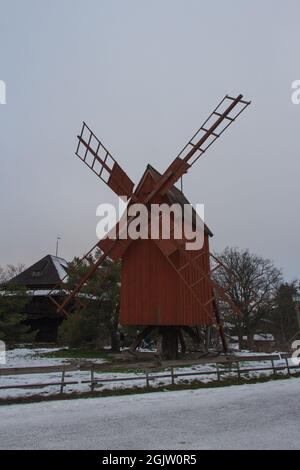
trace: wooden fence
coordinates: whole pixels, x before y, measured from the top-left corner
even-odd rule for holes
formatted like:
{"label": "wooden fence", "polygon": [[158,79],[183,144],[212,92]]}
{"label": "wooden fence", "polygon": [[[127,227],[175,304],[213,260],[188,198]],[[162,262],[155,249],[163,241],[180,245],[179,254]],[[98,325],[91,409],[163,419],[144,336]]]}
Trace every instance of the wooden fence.
{"label": "wooden fence", "polygon": [[[288,355],[277,356],[273,356],[262,356],[258,357],[252,356],[236,358],[231,357],[224,359],[224,357],[218,359],[205,361],[207,365],[214,366],[214,370],[202,371],[174,372],[174,366],[169,367],[168,371],[158,374],[158,371],[144,372],[144,375],[136,375],[129,377],[115,377],[111,378],[99,377],[95,377],[95,373],[103,372],[102,366],[97,364],[74,366],[68,365],[33,367],[15,368],[4,368],[0,369],[0,376],[13,376],[37,374],[61,373],[61,377],[60,381],[43,382],[24,384],[0,385],[0,390],[36,388],[43,388],[51,386],[57,386],[60,393],[64,393],[65,387],[72,385],[85,384],[89,385],[92,392],[97,386],[105,383],[109,383],[133,381],[144,381],[146,387],[149,387],[152,381],[165,378],[170,379],[170,384],[175,385],[177,378],[189,377],[193,377],[201,379],[201,376],[215,375],[219,383],[225,376],[236,377],[239,381],[244,374],[248,374],[251,372],[259,372],[264,373],[270,371],[275,375],[283,371],[288,375],[292,375],[292,371],[300,371],[300,365],[290,364]],[[70,380],[66,379],[66,372],[86,371],[90,373],[90,378],[81,380]],[[266,362],[267,360],[271,364],[263,367],[241,367],[241,363],[248,362]],[[275,361],[280,359],[285,364],[275,364]],[[199,364],[193,365],[203,365],[203,361]]]}

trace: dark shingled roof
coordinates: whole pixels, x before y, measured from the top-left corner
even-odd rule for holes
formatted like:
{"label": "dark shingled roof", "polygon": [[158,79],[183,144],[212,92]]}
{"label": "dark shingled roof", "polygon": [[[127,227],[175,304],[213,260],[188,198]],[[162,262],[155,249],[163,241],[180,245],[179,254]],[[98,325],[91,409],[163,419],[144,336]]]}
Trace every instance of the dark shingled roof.
{"label": "dark shingled roof", "polygon": [[32,288],[46,287],[50,288],[54,286],[59,283],[66,274],[66,269],[68,265],[67,261],[62,258],[57,257],[52,255],[47,255],[41,259],[18,275],[8,281],[7,285],[8,284],[20,285]]}

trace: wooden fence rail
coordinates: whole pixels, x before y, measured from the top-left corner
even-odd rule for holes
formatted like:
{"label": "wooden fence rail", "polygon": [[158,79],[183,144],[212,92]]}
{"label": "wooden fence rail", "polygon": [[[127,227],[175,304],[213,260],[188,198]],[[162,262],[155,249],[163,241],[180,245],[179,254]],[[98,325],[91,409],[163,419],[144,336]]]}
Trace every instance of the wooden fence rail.
{"label": "wooden fence rail", "polygon": [[[251,372],[260,372],[262,373],[270,371],[275,375],[279,372],[286,371],[287,375],[292,375],[292,370],[300,371],[300,365],[290,364],[287,355],[284,356],[280,356],[280,359],[285,361],[284,365],[280,364],[276,365],[274,361],[274,356],[259,358],[255,357],[240,358],[238,359],[234,358],[226,363],[223,361],[208,361],[207,364],[214,365],[216,369],[205,371],[174,372],[174,366],[171,366],[169,372],[158,373],[158,371],[147,372],[143,375],[127,377],[112,377],[114,378],[99,377],[95,378],[95,372],[104,372],[97,364],[78,366],[66,366],[68,365],[19,368],[6,368],[0,369],[0,376],[9,376],[54,373],[61,373],[61,380],[49,382],[5,385],[0,385],[0,390],[38,388],[43,388],[51,386],[58,386],[60,393],[64,393],[64,388],[70,385],[89,384],[92,392],[97,386],[106,383],[137,381],[145,381],[146,388],[150,386],[151,381],[168,378],[173,386],[176,382],[176,379],[183,377],[198,377],[210,375],[215,375],[219,383],[225,375],[236,376],[239,381],[244,374],[248,374]],[[90,379],[66,380],[66,372],[77,372],[79,371],[86,371],[90,372]],[[265,362],[268,360],[272,365],[265,367],[240,367],[240,364],[246,362]],[[279,360],[279,356],[275,356],[275,360]]]}

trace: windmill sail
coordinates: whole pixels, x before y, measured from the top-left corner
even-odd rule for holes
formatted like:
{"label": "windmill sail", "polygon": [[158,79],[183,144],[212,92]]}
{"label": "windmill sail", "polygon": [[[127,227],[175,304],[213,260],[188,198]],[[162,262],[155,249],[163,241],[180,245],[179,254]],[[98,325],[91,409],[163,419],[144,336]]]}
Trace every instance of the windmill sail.
{"label": "windmill sail", "polygon": [[217,106],[198,130],[192,137],[165,172],[157,184],[161,195],[165,194],[187,171],[208,149],[226,130],[232,124],[251,102],[243,100],[243,95],[240,95],[236,98],[226,95]]}
{"label": "windmill sail", "polygon": [[81,132],[78,136],[78,145],[75,153],[86,165],[120,197],[125,196],[129,198],[132,195],[134,184],[125,172],[116,161],[105,147],[87,125],[84,121]]}

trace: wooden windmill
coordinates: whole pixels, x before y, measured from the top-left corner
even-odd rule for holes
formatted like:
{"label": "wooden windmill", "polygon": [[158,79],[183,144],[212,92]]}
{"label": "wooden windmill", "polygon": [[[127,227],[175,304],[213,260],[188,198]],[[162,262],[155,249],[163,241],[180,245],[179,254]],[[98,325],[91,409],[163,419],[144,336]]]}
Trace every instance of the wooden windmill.
{"label": "wooden windmill", "polygon": [[[233,311],[240,312],[223,288],[213,279],[212,272],[223,264],[209,252],[209,238],[213,233],[204,225],[204,243],[202,248],[196,251],[187,251],[184,241],[172,237],[168,240],[162,239],[144,239],[134,240],[122,236],[123,228],[118,224],[116,238],[112,239],[107,236],[96,244],[83,258],[90,263],[89,269],[60,305],[56,297],[50,296],[60,312],[67,314],[66,306],[108,259],[113,261],[122,260],[120,316],[120,324],[143,327],[133,346],[134,350],[144,337],[154,328],[158,328],[162,336],[162,351],[164,356],[171,358],[177,355],[178,341],[182,340],[182,330],[192,333],[194,327],[217,324],[219,329],[224,350],[228,351],[218,308],[218,302],[226,302]],[[138,185],[134,188],[134,183],[84,122],[78,139],[77,156],[120,197],[125,196],[129,199],[129,204],[142,203],[148,207],[153,203],[178,203],[182,205],[189,203],[183,193],[175,185],[193,165],[237,118],[250,103],[244,100],[242,94],[235,98],[226,95],[163,174],[158,173],[154,168],[148,165]],[[91,261],[89,254],[96,248],[101,250],[101,256],[95,261]],[[132,221],[129,217],[128,224]]]}

